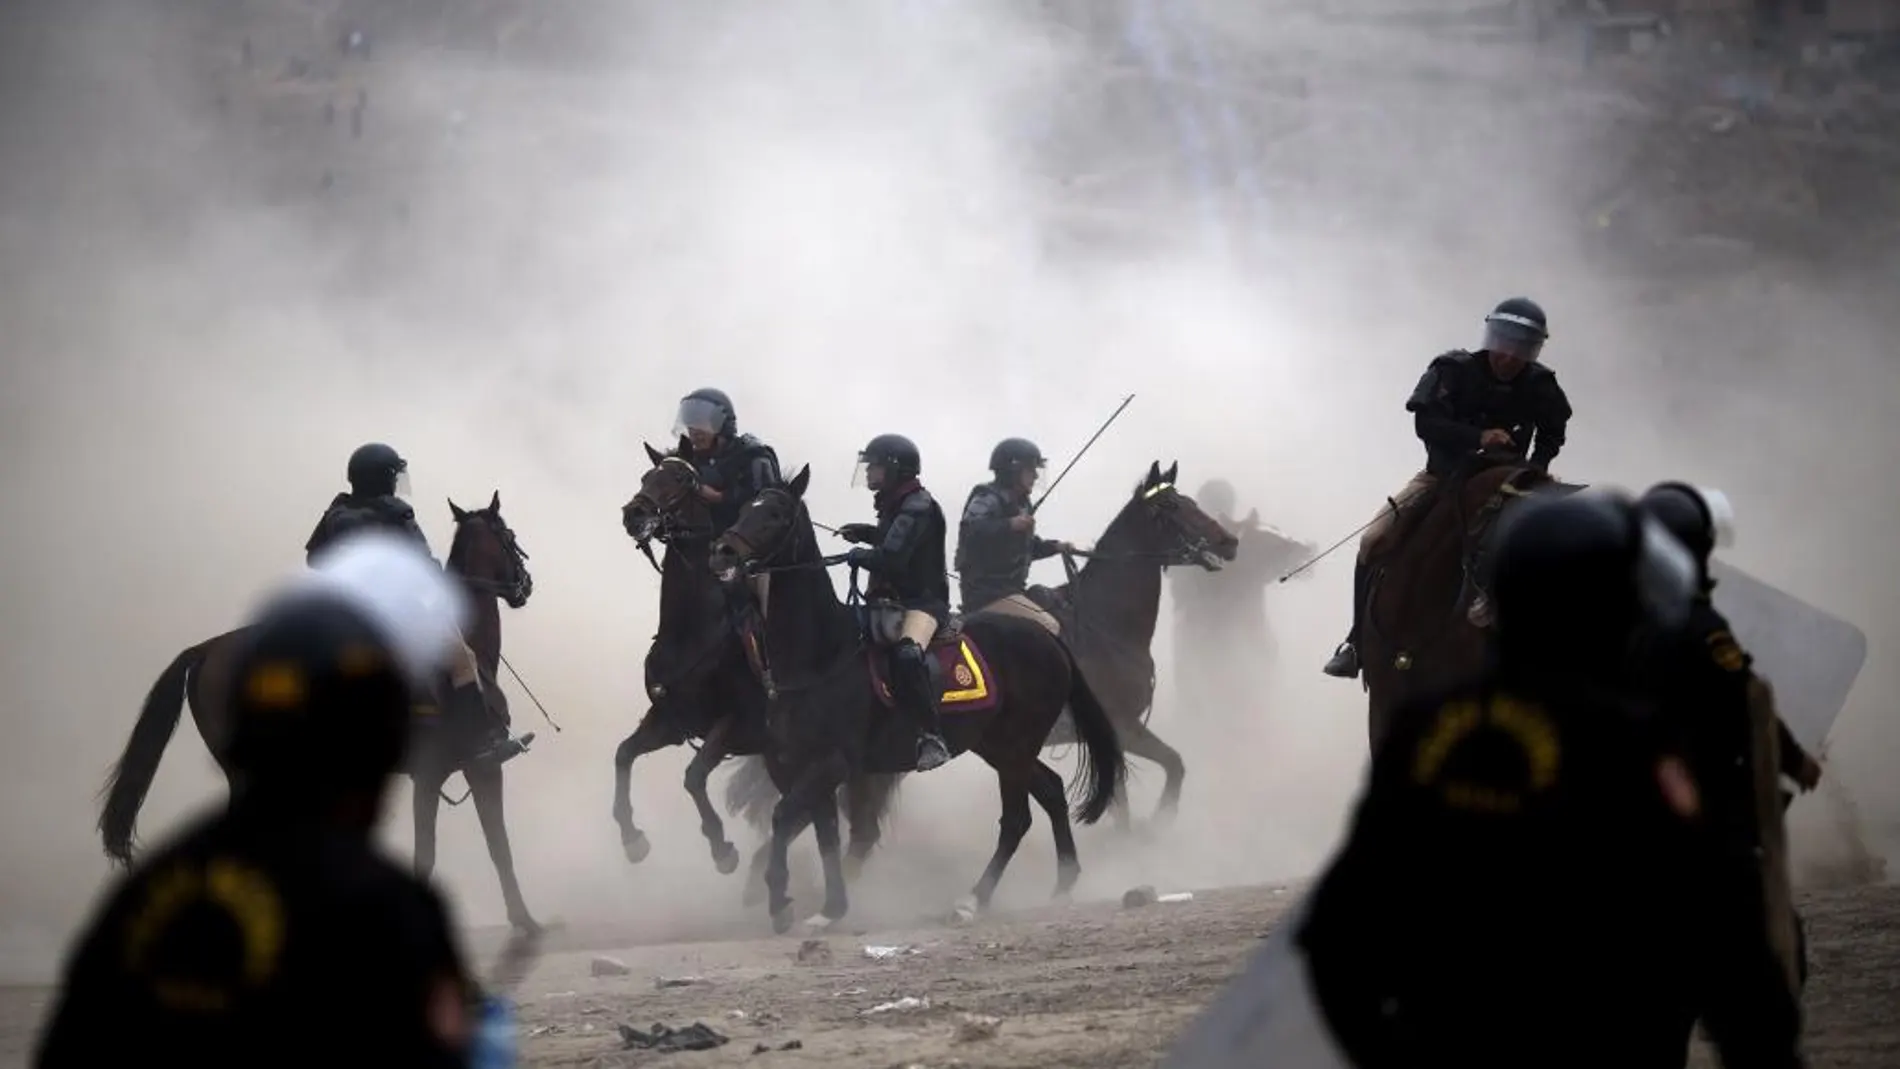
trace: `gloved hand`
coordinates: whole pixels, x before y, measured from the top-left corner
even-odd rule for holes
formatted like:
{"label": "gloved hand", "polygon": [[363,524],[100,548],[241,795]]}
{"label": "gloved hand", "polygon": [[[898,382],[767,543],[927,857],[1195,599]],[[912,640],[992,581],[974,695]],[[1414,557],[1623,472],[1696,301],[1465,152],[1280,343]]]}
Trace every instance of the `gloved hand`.
{"label": "gloved hand", "polygon": [[874,524],[864,523],[852,523],[844,525],[837,529],[837,536],[848,542],[860,545],[870,545],[875,541],[876,533],[876,528]]}
{"label": "gloved hand", "polygon": [[861,546],[848,551],[844,562],[854,568],[864,568],[875,553],[871,549]]}

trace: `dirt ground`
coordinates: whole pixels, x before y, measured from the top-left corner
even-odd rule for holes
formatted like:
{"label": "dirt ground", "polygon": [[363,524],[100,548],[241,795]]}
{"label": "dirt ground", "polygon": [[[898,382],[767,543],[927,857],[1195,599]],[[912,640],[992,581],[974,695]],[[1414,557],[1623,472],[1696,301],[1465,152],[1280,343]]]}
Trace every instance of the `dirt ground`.
{"label": "dirt ground", "polygon": [[[1123,910],[1118,904],[1090,904],[994,916],[970,925],[714,942],[588,947],[589,932],[558,932],[520,991],[521,1064],[532,1066],[823,1067],[1149,1067],[1235,972],[1300,892],[1296,887],[1252,887],[1197,894],[1192,902]],[[1801,899],[1813,946],[1808,1048],[1812,1069],[1872,1069],[1900,1063],[1900,886],[1806,893]],[[44,988],[0,988],[0,1066],[24,1065],[48,994]],[[622,1025],[650,1033],[657,1024],[681,1029],[701,1022],[729,1040],[711,1051],[661,1052],[626,1049]],[[594,976],[597,956],[625,965],[625,974]]]}

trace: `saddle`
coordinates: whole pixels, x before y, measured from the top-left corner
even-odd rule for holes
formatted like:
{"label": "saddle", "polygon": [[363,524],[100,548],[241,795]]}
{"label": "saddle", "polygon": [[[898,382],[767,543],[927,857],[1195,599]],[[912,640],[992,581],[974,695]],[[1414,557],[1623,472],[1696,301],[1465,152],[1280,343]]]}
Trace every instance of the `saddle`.
{"label": "saddle", "polygon": [[[988,663],[975,641],[963,632],[961,615],[953,612],[932,637],[926,649],[925,662],[939,690],[939,707],[942,712],[975,713],[995,707],[1000,692]],[[864,658],[875,694],[887,708],[895,708],[895,696],[889,680],[889,652],[900,640],[904,608],[895,602],[883,599],[868,599],[860,609],[861,632],[864,639]]]}

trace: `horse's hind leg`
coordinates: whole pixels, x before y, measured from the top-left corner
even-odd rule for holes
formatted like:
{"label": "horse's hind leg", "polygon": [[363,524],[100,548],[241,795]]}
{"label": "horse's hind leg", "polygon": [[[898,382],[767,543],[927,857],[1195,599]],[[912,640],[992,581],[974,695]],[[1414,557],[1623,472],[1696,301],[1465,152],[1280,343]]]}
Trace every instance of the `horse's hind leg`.
{"label": "horse's hind leg", "polygon": [[[1177,812],[1185,774],[1185,766],[1178,752],[1162,740],[1144,723],[1128,727],[1122,733],[1122,743],[1127,754],[1143,757],[1160,765],[1165,773],[1165,781],[1154,819],[1163,824],[1170,822]],[[1118,794],[1118,803],[1126,808],[1125,794]]]}
{"label": "horse's hind leg", "polygon": [[624,853],[630,863],[640,863],[650,853],[650,842],[634,822],[630,794],[631,768],[636,759],[671,744],[676,741],[666,722],[655,707],[650,707],[635,731],[623,740],[616,749],[614,760],[615,774],[615,794],[612,810],[613,817],[619,826]]}
{"label": "horse's hind leg", "polygon": [[1000,878],[1032,824],[1030,802],[1029,777],[1015,767],[997,767],[999,791],[1002,805],[997,848],[983,874],[970,894],[978,910],[987,909]]}
{"label": "horse's hind leg", "polygon": [[525,904],[514,867],[514,861],[506,827],[502,769],[496,765],[479,765],[472,770],[464,770],[480,825],[493,863],[499,877],[508,919],[515,930],[527,933],[539,932],[541,927],[531,914]]}
{"label": "horse's hind leg", "polygon": [[736,847],[725,838],[723,824],[708,794],[708,785],[712,773],[727,756],[726,739],[734,720],[729,713],[720,719],[707,734],[704,742],[687,767],[684,778],[684,785],[699,812],[702,833],[709,843],[717,871],[722,874],[730,874],[738,868],[739,856]]}
{"label": "horse's hind leg", "polygon": [[881,840],[882,821],[901,774],[860,774],[847,782],[845,789],[846,812],[850,830],[848,847],[844,860],[844,873],[848,882],[855,882],[861,874],[864,864]]}
{"label": "horse's hind leg", "polygon": [[1039,760],[1028,787],[1031,796],[1045,812],[1051,822],[1058,863],[1058,878],[1054,896],[1059,899],[1066,899],[1079,877],[1080,867],[1067,799],[1060,774]]}
{"label": "horse's hind leg", "polygon": [[827,928],[845,915],[848,910],[846,883],[841,856],[839,814],[837,806],[833,804],[819,804],[812,812],[812,826],[820,854],[825,886],[825,903],[821,911],[824,924],[819,924],[815,919],[807,924],[812,927]]}
{"label": "horse's hind leg", "polygon": [[416,877],[426,880],[431,876],[436,861],[436,827],[442,791],[447,777],[446,772],[429,764],[412,772],[413,866]]}

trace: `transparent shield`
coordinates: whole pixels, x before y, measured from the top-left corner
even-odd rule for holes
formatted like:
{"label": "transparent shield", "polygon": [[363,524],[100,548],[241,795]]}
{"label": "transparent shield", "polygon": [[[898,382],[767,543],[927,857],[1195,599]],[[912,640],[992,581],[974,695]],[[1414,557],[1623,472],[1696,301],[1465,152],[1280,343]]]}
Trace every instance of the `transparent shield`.
{"label": "transparent shield", "polygon": [[849,486],[854,489],[868,488],[869,480],[869,465],[861,458],[854,466]]}
{"label": "transparent shield", "polygon": [[405,468],[397,473],[394,494],[406,500],[412,499],[412,490],[408,470]]}
{"label": "transparent shield", "polygon": [[713,402],[690,397],[681,402],[673,430],[674,435],[682,435],[694,430],[709,434],[717,434],[723,429],[727,415],[723,407]]}

